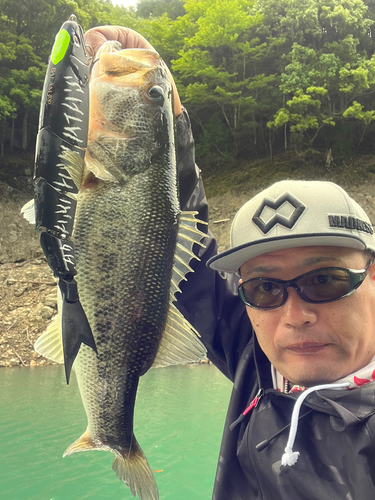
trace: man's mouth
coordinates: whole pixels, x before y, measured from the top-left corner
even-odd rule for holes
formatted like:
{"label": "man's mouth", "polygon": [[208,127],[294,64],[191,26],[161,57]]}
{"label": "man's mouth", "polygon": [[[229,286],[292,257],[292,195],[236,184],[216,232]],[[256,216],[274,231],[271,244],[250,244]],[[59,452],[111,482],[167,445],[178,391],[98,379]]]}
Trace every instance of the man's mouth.
{"label": "man's mouth", "polygon": [[319,342],[296,342],[298,343],[291,344],[286,347],[286,349],[292,351],[297,354],[313,354],[322,350],[328,346],[330,344]]}

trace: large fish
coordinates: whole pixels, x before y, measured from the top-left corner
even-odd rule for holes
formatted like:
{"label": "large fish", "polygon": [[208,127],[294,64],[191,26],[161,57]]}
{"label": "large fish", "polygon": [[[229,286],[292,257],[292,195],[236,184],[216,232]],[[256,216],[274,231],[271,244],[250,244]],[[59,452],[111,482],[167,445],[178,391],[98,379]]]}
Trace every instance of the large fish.
{"label": "large fish", "polygon": [[[80,155],[73,151],[66,151],[63,156],[65,167],[78,189],[77,204],[72,239],[75,249],[78,290],[80,301],[94,336],[97,354],[92,347],[82,344],[73,365],[88,420],[87,431],[65,451],[64,456],[80,451],[105,450],[115,453],[113,468],[118,478],[126,483],[135,497],[137,493],[140,500],[158,500],[158,491],[153,474],[133,432],[133,414],[139,378],[152,367],[198,361],[206,353],[195,331],[173,304],[180,283],[191,270],[189,263],[194,256],[193,245],[200,242],[204,234],[197,229],[196,213],[180,211],[177,180],[172,92],[165,65],[156,52],[144,49],[122,50],[117,42],[108,42],[99,50],[90,79],[90,102],[89,135],[84,167]],[[63,361],[60,321],[58,317],[37,342],[35,348],[40,354],[59,362]]]}

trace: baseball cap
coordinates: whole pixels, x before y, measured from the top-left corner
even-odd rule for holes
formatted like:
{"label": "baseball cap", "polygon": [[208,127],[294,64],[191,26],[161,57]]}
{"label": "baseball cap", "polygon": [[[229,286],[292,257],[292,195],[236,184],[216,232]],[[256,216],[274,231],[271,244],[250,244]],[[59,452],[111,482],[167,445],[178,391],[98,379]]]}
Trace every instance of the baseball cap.
{"label": "baseball cap", "polygon": [[217,271],[237,272],[241,265],[255,257],[275,250],[307,246],[336,246],[364,250],[369,249],[375,252],[375,238],[372,224],[364,210],[339,186],[331,182],[319,181],[299,181],[285,180],[274,184],[258,194],[240,208],[235,217],[231,226],[230,249],[211,258],[206,265]]}

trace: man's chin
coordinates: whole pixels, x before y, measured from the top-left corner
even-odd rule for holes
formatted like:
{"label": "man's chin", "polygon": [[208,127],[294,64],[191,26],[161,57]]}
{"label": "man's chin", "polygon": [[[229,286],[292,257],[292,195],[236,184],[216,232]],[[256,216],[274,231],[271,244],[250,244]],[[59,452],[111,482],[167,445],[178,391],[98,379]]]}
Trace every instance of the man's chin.
{"label": "man's chin", "polygon": [[306,387],[310,387],[318,385],[325,384],[333,383],[337,380],[343,377],[344,375],[339,374],[335,371],[327,371],[327,364],[321,367],[317,366],[312,367],[310,370],[305,368],[300,370],[294,370],[292,371],[288,370],[284,372],[287,373],[283,376],[292,384]]}

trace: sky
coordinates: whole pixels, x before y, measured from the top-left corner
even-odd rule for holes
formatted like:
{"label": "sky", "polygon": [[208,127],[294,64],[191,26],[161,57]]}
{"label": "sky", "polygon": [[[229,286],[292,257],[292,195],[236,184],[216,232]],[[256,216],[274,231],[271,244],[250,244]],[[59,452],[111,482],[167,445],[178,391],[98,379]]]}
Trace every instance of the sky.
{"label": "sky", "polygon": [[134,6],[137,2],[137,0],[112,0],[113,4],[117,5],[121,5],[125,7]]}

